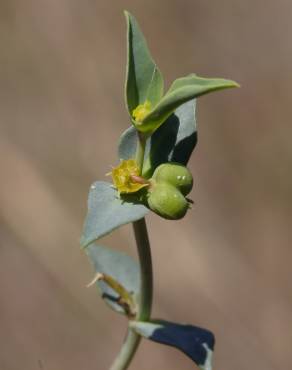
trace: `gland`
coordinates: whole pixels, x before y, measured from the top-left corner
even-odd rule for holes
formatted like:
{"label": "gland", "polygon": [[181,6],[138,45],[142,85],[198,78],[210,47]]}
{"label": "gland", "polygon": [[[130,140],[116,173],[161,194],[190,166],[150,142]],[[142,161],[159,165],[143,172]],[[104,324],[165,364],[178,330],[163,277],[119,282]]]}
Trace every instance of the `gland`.
{"label": "gland", "polygon": [[189,194],[192,189],[193,185],[193,178],[191,172],[184,166],[178,163],[172,162],[162,164],[155,169],[152,179],[153,179],[158,183],[165,182],[172,185],[177,189],[185,196]]}
{"label": "gland", "polygon": [[188,202],[182,193],[176,188],[172,184],[164,182],[158,182],[153,185],[152,189],[148,193],[148,204],[150,209],[157,214],[164,218],[172,220],[177,220],[182,218],[186,213],[189,207]]}

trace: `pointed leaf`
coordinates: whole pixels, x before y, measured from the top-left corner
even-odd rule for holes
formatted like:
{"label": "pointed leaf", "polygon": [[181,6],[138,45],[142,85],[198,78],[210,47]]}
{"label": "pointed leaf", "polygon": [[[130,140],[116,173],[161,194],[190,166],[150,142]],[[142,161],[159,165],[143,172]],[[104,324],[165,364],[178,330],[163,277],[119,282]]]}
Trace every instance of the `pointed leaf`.
{"label": "pointed leaf", "polygon": [[163,78],[158,68],[152,58],[145,39],[136,20],[129,12],[125,12],[128,28],[128,53],[126,83],[126,101],[129,113],[131,117],[134,109],[139,105],[144,103],[148,100],[152,106],[155,106],[161,98],[163,94]]}
{"label": "pointed leaf", "polygon": [[212,79],[199,77],[194,74],[175,80],[166,94],[153,109],[143,120],[139,126],[139,130],[148,134],[153,132],[172,114],[175,109],[184,103],[195,98],[213,91],[229,88],[238,87],[238,84],[231,80],[219,79]]}
{"label": "pointed leaf", "polygon": [[126,201],[120,198],[119,197],[117,192],[110,183],[98,181],[91,186],[88,201],[88,212],[86,217],[81,240],[81,246],[84,248],[96,240],[109,233],[115,229],[125,224],[136,221],[144,217],[149,212],[148,208],[141,204],[137,200],[134,195],[133,197],[128,196]]}
{"label": "pointed leaf", "polygon": [[[132,293],[135,302],[139,293],[140,280],[139,267],[137,263],[134,259],[122,252],[94,244],[90,244],[86,250],[87,255],[92,263],[96,273],[103,273],[109,275],[118,281],[128,292]],[[102,281],[97,281],[98,290],[102,297],[109,306],[117,312],[127,314],[124,308],[118,303],[119,295],[104,282]]]}
{"label": "pointed leaf", "polygon": [[[171,161],[180,163],[186,165],[197,142],[196,121],[195,112],[196,104],[195,99],[180,106],[154,134],[149,138],[147,142],[144,166],[143,171],[144,176],[151,177],[154,170],[159,164]],[[120,159],[125,159],[134,158],[137,144],[137,133],[134,127],[130,127],[121,135],[118,154]]]}
{"label": "pointed leaf", "polygon": [[134,321],[130,323],[130,327],[136,331],[137,333],[146,338],[153,341],[175,347],[185,353],[189,357],[203,370],[212,370],[212,358],[215,341],[214,335],[209,331],[205,329],[190,325],[183,325],[160,320],[156,321],[148,322],[140,322]]}

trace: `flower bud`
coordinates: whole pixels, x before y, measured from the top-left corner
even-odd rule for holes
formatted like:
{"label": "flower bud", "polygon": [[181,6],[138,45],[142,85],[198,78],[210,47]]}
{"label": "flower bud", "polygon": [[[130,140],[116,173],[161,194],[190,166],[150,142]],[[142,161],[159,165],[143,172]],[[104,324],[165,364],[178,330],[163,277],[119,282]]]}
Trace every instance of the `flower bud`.
{"label": "flower bud", "polygon": [[185,196],[192,190],[193,184],[193,180],[191,172],[184,166],[178,163],[170,162],[169,163],[165,163],[158,166],[155,170],[152,178],[158,183],[162,182],[166,182],[172,185],[176,188]]}
{"label": "flower bud", "polygon": [[189,206],[187,201],[180,191],[172,185],[165,182],[158,182],[152,185],[154,186],[149,190],[148,197],[148,204],[151,210],[157,214],[164,218],[169,219],[175,220],[180,219],[185,215],[187,211]]}

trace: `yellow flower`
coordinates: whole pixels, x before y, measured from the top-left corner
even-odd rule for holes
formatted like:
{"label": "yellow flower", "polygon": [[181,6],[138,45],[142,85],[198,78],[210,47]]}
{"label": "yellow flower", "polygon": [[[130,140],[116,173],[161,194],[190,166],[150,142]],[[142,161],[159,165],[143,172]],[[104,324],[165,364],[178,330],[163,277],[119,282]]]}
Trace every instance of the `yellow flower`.
{"label": "yellow flower", "polygon": [[139,176],[139,167],[134,159],[127,160],[123,160],[117,167],[113,168],[111,174],[113,181],[114,185],[119,193],[133,193],[139,191],[142,187],[148,186],[148,182]]}
{"label": "yellow flower", "polygon": [[141,123],[148,113],[150,113],[152,107],[150,101],[146,100],[144,103],[139,105],[133,110],[132,115],[135,120],[137,123]]}

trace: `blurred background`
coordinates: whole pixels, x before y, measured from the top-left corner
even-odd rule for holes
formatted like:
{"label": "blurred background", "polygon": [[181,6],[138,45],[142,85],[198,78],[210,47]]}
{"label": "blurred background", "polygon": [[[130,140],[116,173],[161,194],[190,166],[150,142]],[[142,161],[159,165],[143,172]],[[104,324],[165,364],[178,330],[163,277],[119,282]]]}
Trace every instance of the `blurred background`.
{"label": "blurred background", "polygon": [[[291,21],[292,3],[288,0],[223,0],[219,1],[187,0],[110,1],[100,0],[0,0],[0,153],[1,175],[0,208],[0,370],[107,370],[122,342],[125,330],[125,320],[107,308],[93,289],[84,288],[93,276],[93,271],[79,245],[89,185],[97,179],[104,180],[110,166],[117,164],[116,143],[121,133],[129,124],[123,97],[126,55],[126,28],[122,9],[128,9],[136,16],[147,38],[149,46],[169,85],[173,79],[194,72],[203,76],[232,78],[241,84],[241,89],[220,92],[198,99],[199,142],[190,164],[196,182],[192,194],[195,206],[185,219],[175,223],[165,221],[154,215],[148,217],[154,260],[155,282],[154,316],[207,327],[216,333],[215,370],[255,370],[288,369],[292,367],[291,343],[292,339],[291,241],[292,189],[291,103],[292,65]],[[170,348],[143,341],[130,369],[157,370],[194,369],[193,363],[181,353]],[[131,229],[128,225],[103,240],[106,245],[126,251],[135,257],[135,247]]]}

